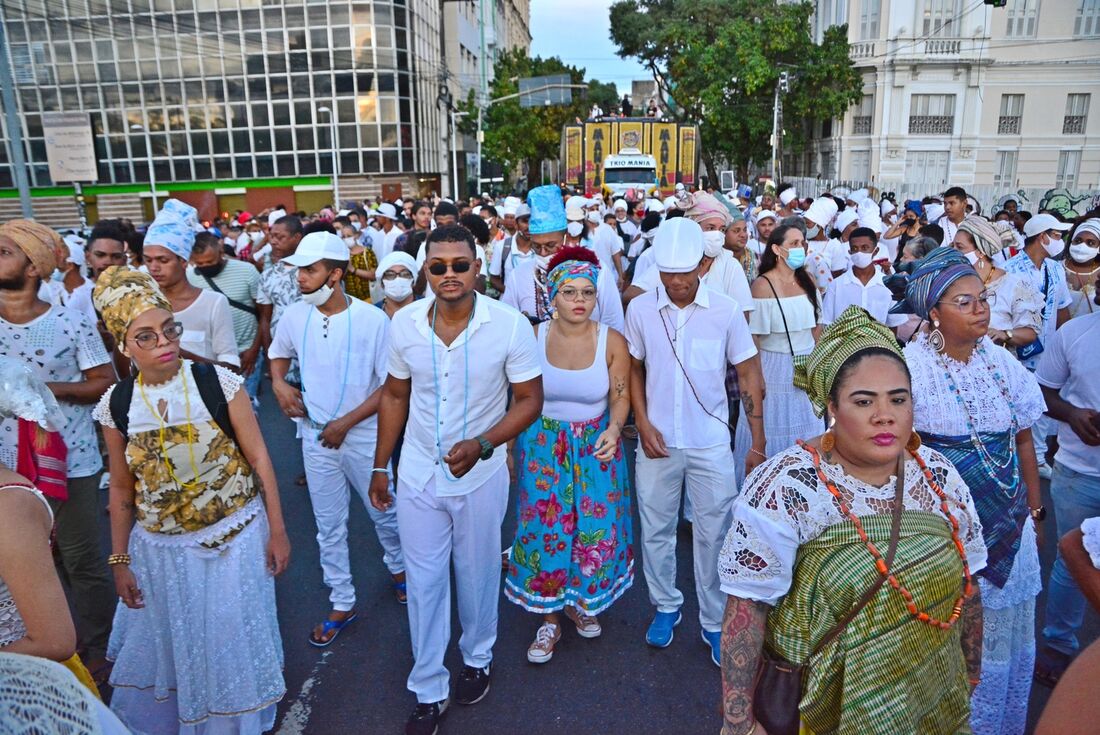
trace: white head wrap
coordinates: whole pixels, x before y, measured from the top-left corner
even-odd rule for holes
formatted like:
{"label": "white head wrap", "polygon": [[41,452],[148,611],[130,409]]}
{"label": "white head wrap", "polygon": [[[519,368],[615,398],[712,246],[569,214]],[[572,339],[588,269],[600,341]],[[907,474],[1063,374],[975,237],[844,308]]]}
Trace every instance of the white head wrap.
{"label": "white head wrap", "polygon": [[695,222],[685,217],[678,217],[666,221],[657,228],[653,246],[656,265],[659,271],[670,273],[683,273],[691,271],[698,267],[704,254],[703,235],[701,227]]}
{"label": "white head wrap", "polygon": [[168,199],[156,216],[146,233],[145,246],[163,246],[183,260],[189,260],[196,233],[200,229],[195,208],[177,199]]}
{"label": "white head wrap", "polygon": [[797,197],[797,191],[792,187],[783,191],[778,197],[781,203],[785,206],[789,205],[791,201],[795,200]]}
{"label": "white head wrap", "polygon": [[856,210],[850,207],[848,207],[838,213],[835,219],[834,225],[835,229],[843,233],[848,226],[858,221],[859,216]]}
{"label": "white head wrap", "polygon": [[805,212],[803,216],[805,220],[810,221],[823,228],[827,228],[837,213],[838,206],[835,200],[827,196],[822,196],[815,199],[810,206]]}
{"label": "white head wrap", "polygon": [[386,271],[395,266],[403,266],[408,269],[415,279],[417,276],[418,268],[415,259],[406,252],[399,250],[394,250],[383,258],[379,263],[376,269],[376,278],[379,289],[381,288],[382,278]]}

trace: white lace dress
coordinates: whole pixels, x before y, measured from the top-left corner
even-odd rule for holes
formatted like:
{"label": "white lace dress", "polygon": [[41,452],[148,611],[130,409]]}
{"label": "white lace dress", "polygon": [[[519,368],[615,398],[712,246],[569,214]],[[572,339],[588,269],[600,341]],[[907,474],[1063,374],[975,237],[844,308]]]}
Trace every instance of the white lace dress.
{"label": "white lace dress", "polygon": [[[912,376],[915,429],[949,437],[969,434],[968,414],[977,432],[1004,432],[1013,425],[1012,409],[1016,410],[1015,425],[1024,429],[1033,425],[1046,408],[1038,383],[1010,352],[985,339],[966,365],[933,351],[923,334],[904,351]],[[971,723],[975,735],[991,734],[1002,735],[1022,734],[1025,730],[1035,655],[1034,599],[1041,589],[1041,574],[1034,526],[1030,518],[1025,521],[1019,547],[1007,580],[1002,588],[979,576],[984,611],[982,681],[973,693]],[[957,387],[966,411],[960,407],[952,382]],[[1006,384],[1002,386],[993,373],[997,372]],[[1012,407],[1004,397],[1011,396]]]}

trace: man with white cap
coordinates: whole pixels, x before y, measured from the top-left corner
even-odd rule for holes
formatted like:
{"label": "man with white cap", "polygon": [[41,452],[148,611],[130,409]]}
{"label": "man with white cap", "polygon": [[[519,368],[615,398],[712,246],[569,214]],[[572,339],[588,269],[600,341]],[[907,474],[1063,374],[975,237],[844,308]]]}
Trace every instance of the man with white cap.
{"label": "man with white cap", "polygon": [[848,256],[845,247],[828,238],[828,229],[838,212],[838,205],[832,197],[824,195],[815,199],[803,215],[806,227],[806,238],[808,250],[805,267],[814,278],[820,291],[824,292],[833,279],[847,270],[848,264]]}
{"label": "man with white cap", "polygon": [[[303,458],[316,525],[324,582],[330,589],[331,614],[312,630],[309,640],[313,646],[327,647],[355,617],[356,596],[351,574],[346,532],[352,487],[367,507],[383,550],[383,560],[392,576],[398,601],[405,602],[404,565],[394,510],[376,511],[368,497],[375,455],[380,389],[386,374],[387,329],[390,322],[380,309],[345,294],[341,283],[350,259],[350,250],[340,237],[330,232],[314,232],[303,237],[295,252],[282,260],[296,269],[302,300],[287,307],[279,322],[270,349],[272,384],[282,412],[298,422]],[[301,390],[290,385],[286,380],[292,357],[298,361]]]}
{"label": "man with white cap", "polygon": [[771,232],[775,227],[778,221],[778,218],[775,212],[769,209],[760,209],[752,215],[753,219],[755,236],[749,240],[746,247],[750,250],[758,257],[762,255]]}
{"label": "man with white cap", "polygon": [[524,261],[536,257],[531,245],[529,234],[531,214],[530,208],[524,201],[515,206],[514,215],[514,233],[503,241],[500,247],[494,248],[489,269],[490,282],[496,290],[503,295],[507,273]]}
{"label": "man with white cap", "polygon": [[516,213],[522,201],[517,197],[513,196],[509,196],[505,198],[501,211],[501,225],[507,237],[513,237],[516,232]]}
{"label": "man with white cap", "polygon": [[380,260],[393,251],[396,243],[403,231],[396,226],[397,220],[397,208],[389,202],[383,202],[373,214],[379,226],[380,238],[376,236],[373,241],[375,255]]}
{"label": "man with white cap", "polygon": [[631,399],[639,434],[636,462],[637,497],[642,529],[643,567],[652,602],[658,609],[645,638],[651,646],[667,648],[681,619],[682,594],[676,587],[676,531],[682,486],[686,487],[693,509],[694,574],[703,638],[716,665],[720,662],[719,647],[724,598],[718,583],[717,558],[728,524],[733,500],[736,494],[725,383],[727,363],[736,367],[755,452],[745,458],[750,470],[762,461],[765,442],[762,412],[763,382],[755,346],[740,305],[699,280],[704,234],[697,222],[677,217],[661,224],[653,244],[661,285],[635,298],[629,306],[626,333],[632,358]]}
{"label": "man with white cap", "polygon": [[629,238],[629,242],[632,243],[636,240],[639,234],[639,230],[638,225],[629,218],[629,206],[625,200],[621,198],[613,202],[612,209],[619,227]]}
{"label": "man with white cap", "polygon": [[[1043,297],[1042,326],[1038,339],[1030,345],[1017,349],[1017,356],[1025,367],[1033,372],[1038,368],[1044,344],[1049,344],[1058,328],[1069,319],[1072,300],[1063,263],[1055,258],[1065,250],[1064,235],[1073,226],[1060,220],[1045,212],[1030,218],[1024,226],[1024,250],[1005,262],[1005,272],[1020,274]],[[1055,430],[1054,421],[1044,414],[1032,429],[1040,475],[1049,480],[1053,472],[1045,458],[1047,451],[1047,436]]]}
{"label": "man with white cap", "polygon": [[76,310],[86,315],[94,325],[98,318],[91,299],[94,283],[85,278],[82,272],[85,261],[84,241],[77,236],[71,234],[64,237],[55,252],[58,262],[58,267],[52,278],[43,280],[39,293],[39,298],[52,304]]}

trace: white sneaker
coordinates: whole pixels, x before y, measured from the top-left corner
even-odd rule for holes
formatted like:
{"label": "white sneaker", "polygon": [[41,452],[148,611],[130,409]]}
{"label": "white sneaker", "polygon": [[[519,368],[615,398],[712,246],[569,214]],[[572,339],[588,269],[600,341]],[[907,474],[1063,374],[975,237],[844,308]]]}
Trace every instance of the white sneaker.
{"label": "white sneaker", "polygon": [[552,658],[555,645],[560,640],[561,634],[560,626],[545,621],[538,630],[534,641],[528,649],[527,657],[530,662],[538,664],[546,663]]}

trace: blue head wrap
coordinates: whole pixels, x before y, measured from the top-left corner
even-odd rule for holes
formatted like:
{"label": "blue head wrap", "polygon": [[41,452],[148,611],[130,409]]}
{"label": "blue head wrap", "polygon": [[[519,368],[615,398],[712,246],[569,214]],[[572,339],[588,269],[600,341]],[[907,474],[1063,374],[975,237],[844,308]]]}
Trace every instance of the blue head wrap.
{"label": "blue head wrap", "polygon": [[168,199],[147,230],[144,245],[163,246],[185,261],[189,259],[198,227],[197,209],[177,199]]}
{"label": "blue head wrap", "polygon": [[582,260],[565,260],[553,268],[549,273],[547,278],[549,299],[553,301],[562,285],[569,280],[582,278],[590,281],[594,287],[598,284],[599,266],[590,262]]}
{"label": "blue head wrap", "polygon": [[530,225],[530,235],[541,234],[566,230],[567,226],[564,203],[560,188],[555,185],[543,185],[530,190],[528,194],[527,202],[531,210]]}
{"label": "blue head wrap", "polygon": [[915,314],[926,320],[929,319],[929,312],[940,300],[949,287],[956,281],[967,276],[978,276],[977,272],[959,252],[950,247],[939,247],[930,253],[915,266],[906,286],[905,299],[897,303],[889,312],[895,314]]}

